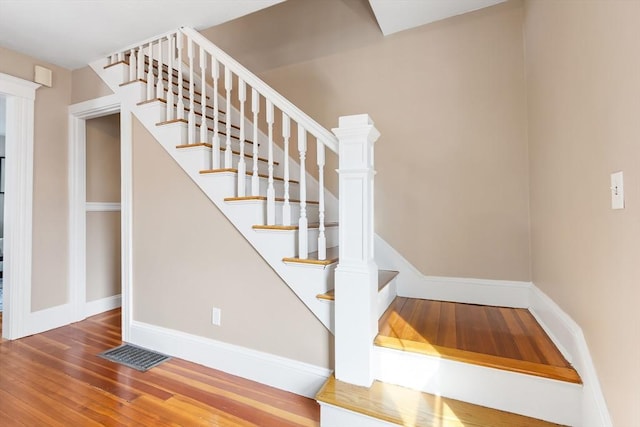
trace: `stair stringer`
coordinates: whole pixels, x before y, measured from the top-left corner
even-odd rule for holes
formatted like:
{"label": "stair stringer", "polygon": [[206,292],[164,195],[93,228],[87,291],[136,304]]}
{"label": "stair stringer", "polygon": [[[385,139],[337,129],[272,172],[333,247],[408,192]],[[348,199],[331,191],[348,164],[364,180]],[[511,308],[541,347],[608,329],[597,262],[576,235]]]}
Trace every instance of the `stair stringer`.
{"label": "stair stringer", "polygon": [[[135,87],[138,83],[121,87],[119,81],[124,72],[119,65],[105,70],[106,60],[101,60],[90,64],[94,70],[120,98],[122,102],[146,128],[165,150],[180,166],[191,179],[207,196],[300,299],[321,322],[333,333],[333,308],[317,299],[316,295],[324,293],[333,288],[333,273],[335,265],[324,266],[306,265],[288,265],[281,260],[286,256],[295,256],[297,243],[293,233],[265,233],[256,231],[252,227],[257,224],[265,224],[264,209],[260,202],[234,203],[225,202],[224,198],[236,196],[237,183],[236,174],[200,174],[200,169],[192,166],[200,161],[192,157],[201,155],[197,151],[176,149],[182,131],[180,124],[161,126],[157,126],[160,107],[154,107],[152,103],[140,107],[135,95],[141,91]],[[337,199],[330,193],[326,191],[326,221],[337,221]],[[317,180],[308,172],[306,178],[310,188],[318,187]],[[281,160],[284,152],[274,143],[274,157]],[[299,169],[298,164],[290,158],[290,167],[292,177]],[[261,133],[259,142],[263,148],[268,141],[266,135]],[[307,206],[313,215],[313,206]],[[309,199],[314,194],[310,192]]]}

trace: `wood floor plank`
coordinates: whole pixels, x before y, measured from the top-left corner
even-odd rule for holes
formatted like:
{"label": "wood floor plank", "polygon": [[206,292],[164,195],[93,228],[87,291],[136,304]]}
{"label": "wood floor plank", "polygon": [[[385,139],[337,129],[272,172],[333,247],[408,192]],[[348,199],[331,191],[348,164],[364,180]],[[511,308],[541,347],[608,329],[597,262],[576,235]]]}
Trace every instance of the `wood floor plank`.
{"label": "wood floor plank", "polygon": [[0,342],[0,426],[88,426],[97,425],[120,426],[265,426],[319,426],[319,406],[315,401],[218,371],[177,359],[173,359],[144,373],[97,357],[98,352],[120,345],[120,310],[113,310],[75,324],[18,340]]}

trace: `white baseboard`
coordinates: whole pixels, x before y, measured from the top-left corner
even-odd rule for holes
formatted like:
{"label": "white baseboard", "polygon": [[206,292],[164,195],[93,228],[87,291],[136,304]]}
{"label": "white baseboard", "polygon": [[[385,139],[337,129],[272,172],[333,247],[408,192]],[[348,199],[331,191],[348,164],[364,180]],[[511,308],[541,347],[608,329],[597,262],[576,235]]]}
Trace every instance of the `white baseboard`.
{"label": "white baseboard", "polygon": [[135,321],[131,324],[131,343],[146,348],[203,365],[215,369],[300,395],[313,398],[332,372],[331,370],[291,359],[234,345],[211,339]]}
{"label": "white baseboard", "polygon": [[423,274],[390,245],[376,234],[375,239],[375,246],[376,262],[379,268],[400,271],[397,280],[397,296],[455,302],[519,308],[525,308],[529,306],[531,282],[448,277],[428,276]]}
{"label": "white baseboard", "polygon": [[117,308],[121,307],[121,301],[122,299],[120,294],[113,296],[87,302],[85,308],[85,317],[89,317]]}
{"label": "white baseboard", "polygon": [[65,304],[49,308],[34,312],[28,313],[26,317],[25,327],[21,336],[27,336],[36,334],[60,327],[65,326],[78,320],[74,316],[74,312],[70,303]]}
{"label": "white baseboard", "polygon": [[582,412],[581,417],[582,422],[579,426],[586,427],[611,427],[612,423],[587,344],[581,328],[552,300],[536,286],[532,284],[531,291],[531,303],[529,308],[534,316],[569,362],[570,361],[581,377],[584,385],[583,390]]}

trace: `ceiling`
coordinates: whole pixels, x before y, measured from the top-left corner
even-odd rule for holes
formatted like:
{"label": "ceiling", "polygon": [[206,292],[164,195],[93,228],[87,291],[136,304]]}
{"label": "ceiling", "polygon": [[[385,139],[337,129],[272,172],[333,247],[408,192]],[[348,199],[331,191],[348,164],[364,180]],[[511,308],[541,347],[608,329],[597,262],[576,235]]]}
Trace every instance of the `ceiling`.
{"label": "ceiling", "polygon": [[136,42],[185,26],[201,29],[211,27],[284,1],[280,0],[0,0],[0,46],[8,48],[69,69],[80,68],[97,59]]}
{"label": "ceiling", "polygon": [[[139,41],[185,26],[201,29],[208,28],[273,5],[286,0],[0,0],[0,46],[8,48],[69,69],[79,68],[98,58]],[[496,4],[506,0],[369,0],[381,30],[386,35]]]}
{"label": "ceiling", "polygon": [[422,25],[487,7],[507,0],[369,0],[370,4],[382,31],[385,36],[414,27]]}

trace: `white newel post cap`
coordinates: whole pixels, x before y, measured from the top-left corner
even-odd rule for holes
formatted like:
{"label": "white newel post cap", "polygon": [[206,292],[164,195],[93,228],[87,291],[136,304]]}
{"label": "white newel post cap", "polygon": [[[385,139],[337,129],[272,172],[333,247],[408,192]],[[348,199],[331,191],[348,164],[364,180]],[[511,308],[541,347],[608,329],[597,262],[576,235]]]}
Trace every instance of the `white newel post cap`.
{"label": "white newel post cap", "polygon": [[369,142],[374,142],[380,137],[380,132],[375,128],[374,123],[370,116],[367,114],[360,114],[356,115],[342,116],[339,119],[338,127],[332,129],[333,133],[340,139],[346,138],[351,139],[366,134]]}

